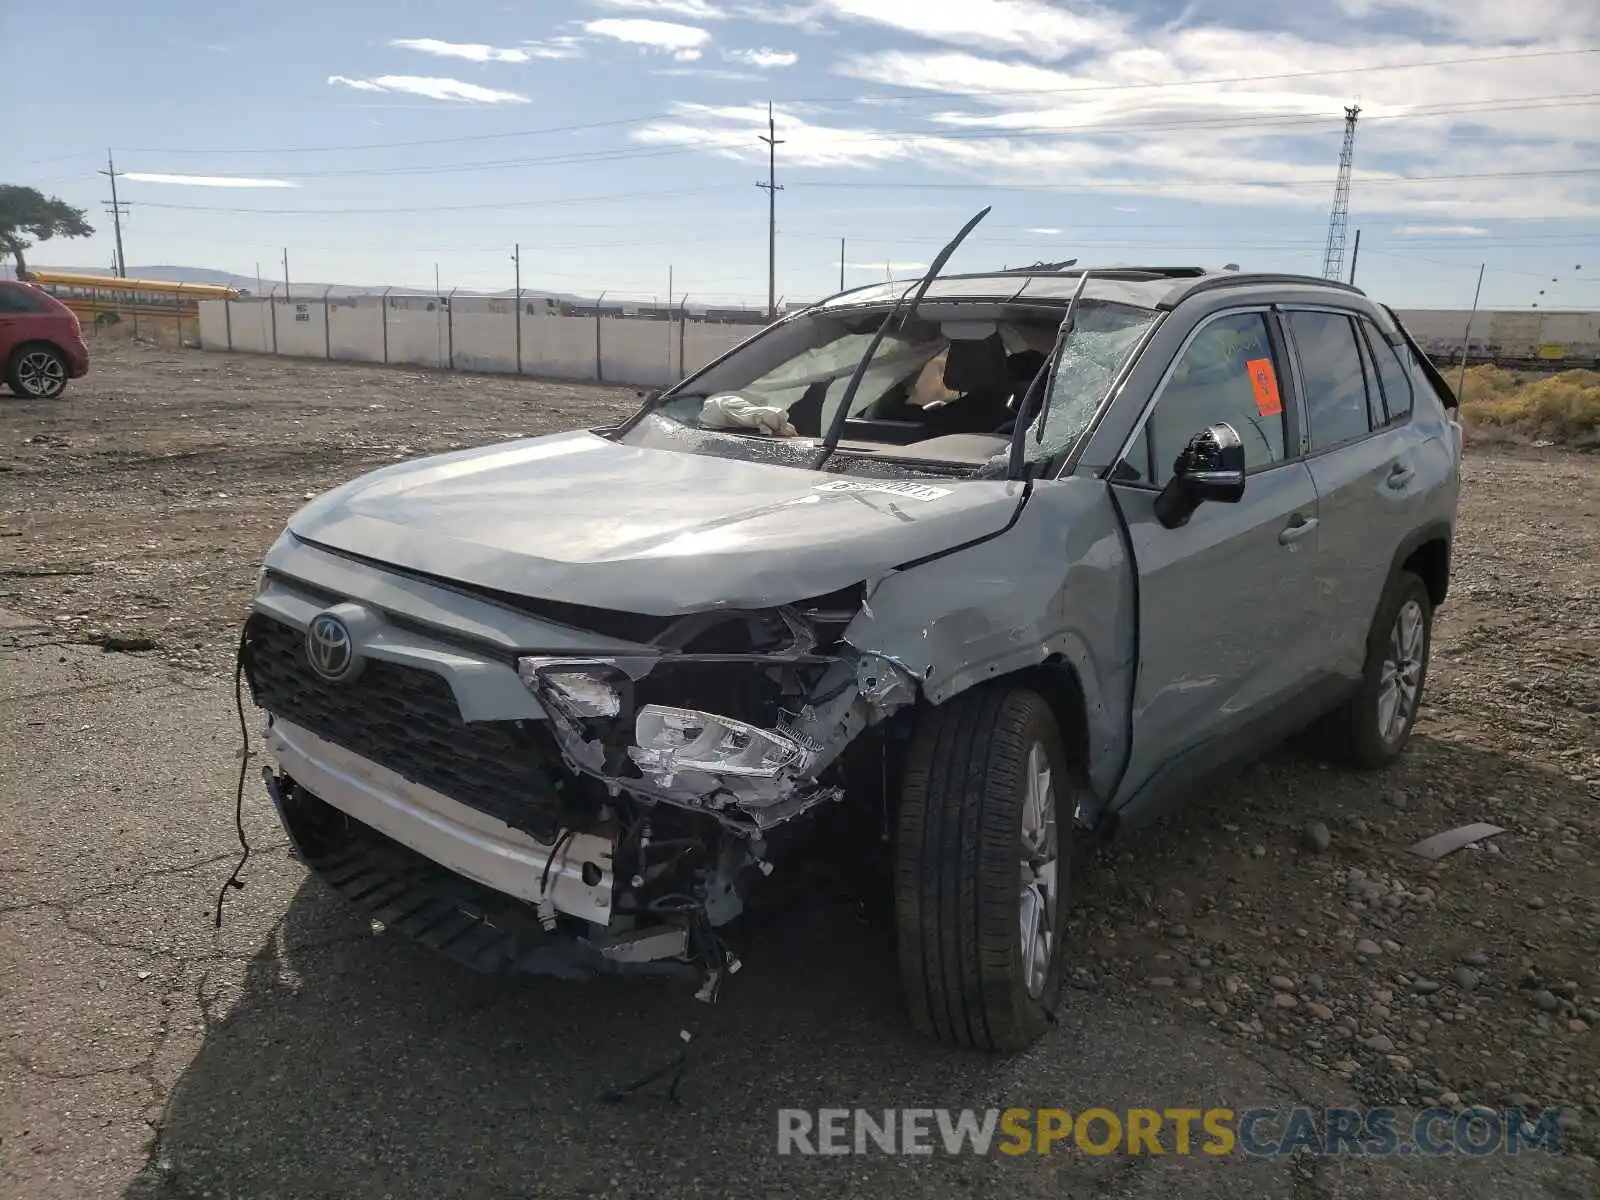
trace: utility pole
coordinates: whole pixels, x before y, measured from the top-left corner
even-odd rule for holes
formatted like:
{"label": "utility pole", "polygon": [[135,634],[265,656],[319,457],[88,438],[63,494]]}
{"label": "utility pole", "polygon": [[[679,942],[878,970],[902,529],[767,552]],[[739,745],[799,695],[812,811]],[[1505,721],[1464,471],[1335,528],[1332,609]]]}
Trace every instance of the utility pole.
{"label": "utility pole", "polygon": [[522,288],[520,278],[520,244],[515,244],[512,259],[514,266],[514,305],[516,361],[517,373],[522,374],[522,333],[521,328],[522,306]]}
{"label": "utility pole", "polygon": [[126,278],[126,267],[120,218],[128,212],[127,206],[120,203],[117,194],[116,179],[118,174],[115,170],[112,153],[108,148],[108,169],[98,173],[108,176],[110,181],[111,199],[104,207],[113,216],[116,248],[116,273],[118,277]]}
{"label": "utility pole", "polygon": [[839,289],[842,293],[845,289],[845,272],[846,240],[841,237],[840,243],[839,278]]}
{"label": "utility pole", "polygon": [[1358,228],[1356,232],[1352,253],[1349,278],[1348,282],[1353,285],[1355,282],[1356,272],[1359,256],[1359,251],[1361,240],[1361,230]]}
{"label": "utility pole", "polygon": [[1348,219],[1354,142],[1357,120],[1360,111],[1359,104],[1345,107],[1345,130],[1324,258],[1323,278],[1337,281],[1342,277],[1345,242]]}
{"label": "utility pole", "polygon": [[759,139],[769,146],[769,179],[764,183],[758,181],[757,186],[768,191],[769,197],[769,274],[768,321],[774,321],[777,315],[775,269],[776,212],[775,208],[776,192],[783,189],[776,183],[775,168],[776,145],[783,144],[783,140],[777,139],[772,105],[769,100],[769,134]]}
{"label": "utility pole", "polygon": [[1473,301],[1462,343],[1460,371],[1456,391],[1458,403],[1462,395],[1465,383],[1468,357],[1471,343],[1470,337],[1480,298],[1486,263],[1480,265]]}
{"label": "utility pole", "polygon": [[285,298],[286,302],[291,302],[289,271],[287,248],[285,247],[282,252],[282,264],[284,273],[285,287],[286,291]]}

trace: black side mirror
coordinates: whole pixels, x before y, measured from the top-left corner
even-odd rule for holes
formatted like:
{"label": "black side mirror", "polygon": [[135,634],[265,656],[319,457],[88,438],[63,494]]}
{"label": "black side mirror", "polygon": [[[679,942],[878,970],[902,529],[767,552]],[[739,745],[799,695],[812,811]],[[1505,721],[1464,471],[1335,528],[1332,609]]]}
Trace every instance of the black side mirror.
{"label": "black side mirror", "polygon": [[1202,502],[1236,503],[1242,498],[1245,487],[1245,458],[1239,434],[1227,423],[1218,423],[1195,435],[1175,461],[1173,477],[1157,497],[1154,506],[1155,515],[1165,528],[1175,528],[1184,525]]}

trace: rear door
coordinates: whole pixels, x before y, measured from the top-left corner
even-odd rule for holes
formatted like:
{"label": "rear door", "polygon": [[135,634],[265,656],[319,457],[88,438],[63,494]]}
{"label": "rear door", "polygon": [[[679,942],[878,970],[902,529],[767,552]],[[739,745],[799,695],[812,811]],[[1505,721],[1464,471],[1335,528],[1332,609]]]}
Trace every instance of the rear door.
{"label": "rear door", "polygon": [[[1232,758],[1286,711],[1286,702],[1306,686],[1307,614],[1319,552],[1318,499],[1309,469],[1300,457],[1297,420],[1285,380],[1285,352],[1270,311],[1262,308],[1217,313],[1199,325],[1175,360],[1109,480],[1127,526],[1138,577],[1138,673],[1133,706],[1132,753],[1116,803],[1142,807],[1166,792],[1168,783],[1187,780]],[[1168,530],[1154,517],[1154,499],[1172,474],[1174,460],[1191,437],[1216,422],[1227,422],[1241,435],[1247,462],[1246,488],[1240,503],[1202,503],[1184,526]]]}
{"label": "rear door", "polygon": [[1359,676],[1364,661],[1366,638],[1397,549],[1419,521],[1427,472],[1419,470],[1419,439],[1410,419],[1413,401],[1410,378],[1391,347],[1371,321],[1359,313],[1334,309],[1286,307],[1282,314],[1295,360],[1297,388],[1304,400],[1308,465],[1318,496],[1322,553],[1317,558],[1317,587],[1327,619],[1317,638],[1323,669],[1348,677]]}

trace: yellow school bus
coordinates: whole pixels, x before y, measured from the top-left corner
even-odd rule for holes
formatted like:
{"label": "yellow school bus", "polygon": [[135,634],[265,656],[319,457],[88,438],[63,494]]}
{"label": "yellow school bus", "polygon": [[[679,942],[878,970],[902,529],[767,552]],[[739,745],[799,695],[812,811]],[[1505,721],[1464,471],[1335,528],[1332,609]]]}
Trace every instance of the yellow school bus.
{"label": "yellow school bus", "polygon": [[56,271],[30,271],[26,279],[55,296],[75,312],[86,331],[98,330],[128,322],[136,328],[142,323],[158,328],[162,325],[188,324],[197,320],[199,301],[205,299],[237,299],[245,294],[242,290],[218,285],[157,281]]}

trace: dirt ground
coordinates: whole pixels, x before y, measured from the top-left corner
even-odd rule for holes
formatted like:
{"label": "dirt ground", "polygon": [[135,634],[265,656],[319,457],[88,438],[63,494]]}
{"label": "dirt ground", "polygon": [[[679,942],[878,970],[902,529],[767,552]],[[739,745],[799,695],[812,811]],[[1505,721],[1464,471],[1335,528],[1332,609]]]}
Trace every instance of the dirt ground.
{"label": "dirt ground", "polygon": [[[1137,1009],[1132,1029],[1167,1020],[1199,1047],[1276,1056],[1370,1104],[1559,1107],[1576,1168],[1600,1147],[1600,587],[1600,456],[1486,446],[1469,454],[1450,598],[1438,619],[1426,704],[1408,755],[1390,772],[1365,776],[1330,769],[1296,746],[1277,751],[1238,778],[1213,781],[1184,813],[1110,851],[1077,886],[1071,936],[1073,1011]],[[262,553],[303,500],[368,468],[430,452],[601,422],[632,406],[632,390],[129,346],[99,351],[92,374],[51,405],[0,397],[0,610],[26,616],[34,627],[0,632],[0,650],[51,652],[80,677],[98,661],[138,663],[175,687],[218,688],[231,674],[232,649]],[[0,914],[32,918],[73,891],[28,881],[51,852],[18,837],[0,840]],[[1432,865],[1405,852],[1418,838],[1477,820],[1506,831]],[[144,1154],[170,1124],[176,1065],[136,1104]],[[21,1020],[0,1031],[0,1046],[26,1064],[33,1028]],[[80,1002],[63,993],[56,1018]]]}

